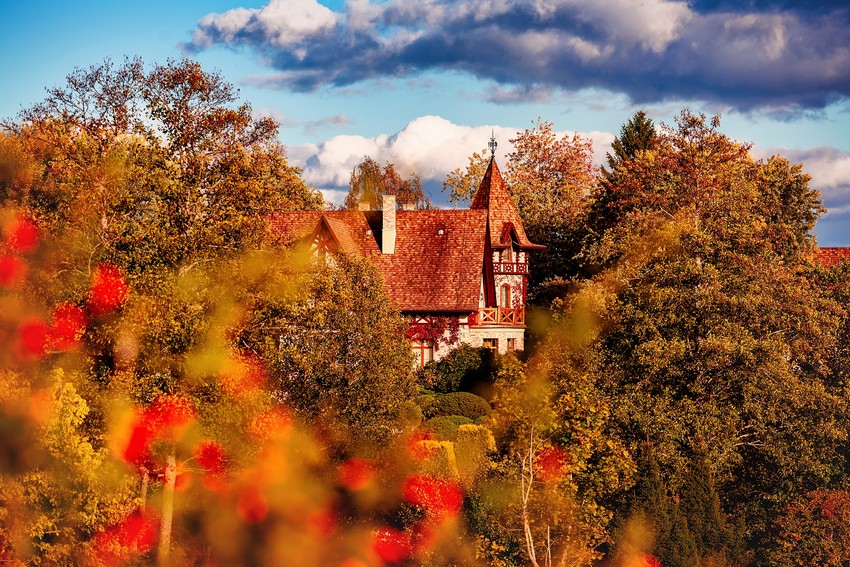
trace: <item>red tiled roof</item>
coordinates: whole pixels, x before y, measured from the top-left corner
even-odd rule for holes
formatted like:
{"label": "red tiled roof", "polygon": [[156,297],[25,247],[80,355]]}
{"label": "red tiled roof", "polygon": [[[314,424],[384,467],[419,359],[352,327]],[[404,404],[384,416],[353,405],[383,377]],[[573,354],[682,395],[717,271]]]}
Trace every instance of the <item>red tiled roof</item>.
{"label": "red tiled roof", "polygon": [[850,262],[850,248],[846,247],[827,247],[823,248],[818,248],[815,253],[815,261],[826,267],[831,267],[842,262]]}
{"label": "red tiled roof", "polygon": [[395,254],[381,256],[378,264],[384,276],[386,291],[403,312],[430,312],[439,311],[470,312],[478,309],[481,286],[486,234],[486,210],[422,210],[416,211],[398,211],[396,219],[397,233]]}
{"label": "red tiled roof", "polygon": [[328,230],[344,253],[365,255],[380,254],[380,250],[364,213],[360,211],[307,211],[303,212],[283,212],[273,215],[269,221],[269,230],[281,244],[290,244],[311,235],[317,230]]}
{"label": "red tiled roof", "polygon": [[371,257],[383,275],[385,290],[401,311],[412,312],[471,312],[478,308],[482,279],[486,233],[487,210],[418,210],[420,211],[396,211],[396,245],[394,254],[381,254],[376,238],[364,213],[359,211],[341,211],[278,213],[270,219],[269,230],[285,245],[310,236],[318,230],[328,230],[338,245],[341,252]]}
{"label": "red tiled roof", "polygon": [[470,209],[475,210],[487,209],[489,215],[490,235],[492,245],[497,248],[508,242],[502,238],[509,238],[510,231],[506,229],[508,224],[512,225],[520,247],[528,249],[541,249],[546,247],[531,242],[527,237],[521,221],[496,163],[492,157],[474,198]]}

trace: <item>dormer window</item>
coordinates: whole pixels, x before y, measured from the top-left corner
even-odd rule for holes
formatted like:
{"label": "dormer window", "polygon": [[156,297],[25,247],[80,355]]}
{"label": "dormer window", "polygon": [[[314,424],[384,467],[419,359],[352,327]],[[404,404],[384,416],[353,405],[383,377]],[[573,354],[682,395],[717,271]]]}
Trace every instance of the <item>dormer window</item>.
{"label": "dormer window", "polygon": [[441,228],[437,230],[437,235],[441,236],[445,234],[445,229]]}

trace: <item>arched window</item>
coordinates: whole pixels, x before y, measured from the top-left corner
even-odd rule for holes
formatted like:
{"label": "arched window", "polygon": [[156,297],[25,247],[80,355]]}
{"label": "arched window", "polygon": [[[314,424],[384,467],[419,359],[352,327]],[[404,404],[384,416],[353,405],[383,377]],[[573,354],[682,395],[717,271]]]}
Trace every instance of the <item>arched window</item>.
{"label": "arched window", "polygon": [[500,301],[499,305],[503,308],[511,308],[511,292],[509,284],[503,284],[500,289]]}

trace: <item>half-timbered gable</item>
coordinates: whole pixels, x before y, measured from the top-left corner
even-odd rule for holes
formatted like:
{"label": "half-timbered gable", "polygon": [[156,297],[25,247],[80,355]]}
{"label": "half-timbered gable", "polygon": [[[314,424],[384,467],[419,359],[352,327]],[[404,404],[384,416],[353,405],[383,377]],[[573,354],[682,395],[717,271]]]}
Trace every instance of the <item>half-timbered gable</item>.
{"label": "half-timbered gable", "polygon": [[526,291],[533,252],[545,247],[530,242],[494,159],[491,160],[469,210],[396,210],[395,196],[385,196],[379,210],[278,213],[270,219],[270,232],[284,243],[302,242],[317,254],[356,254],[372,260],[383,276],[386,293],[410,322],[408,337],[419,365],[440,358],[460,343],[492,348],[502,352],[524,349]]}

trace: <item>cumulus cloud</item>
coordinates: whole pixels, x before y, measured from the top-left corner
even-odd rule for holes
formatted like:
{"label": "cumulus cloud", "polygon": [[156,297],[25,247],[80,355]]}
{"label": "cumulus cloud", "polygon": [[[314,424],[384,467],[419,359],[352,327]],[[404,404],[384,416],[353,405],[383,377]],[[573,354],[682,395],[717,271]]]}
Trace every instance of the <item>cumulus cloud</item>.
{"label": "cumulus cloud", "polygon": [[[438,116],[417,117],[397,133],[369,137],[349,135],[337,135],[317,144],[308,144],[289,147],[290,160],[304,169],[303,176],[307,182],[321,189],[327,201],[339,203],[346,193],[341,189],[347,187],[351,171],[366,155],[381,163],[391,162],[402,175],[418,174],[425,186],[438,189],[449,172],[467,165],[469,156],[474,152],[485,149],[492,133],[498,143],[496,158],[503,165],[512,147],[508,140],[517,136],[518,128],[494,125],[476,126],[459,125]],[[601,163],[613,140],[614,135],[606,132],[579,133],[593,141],[595,160]],[[558,135],[572,135],[574,132],[559,132]]]}
{"label": "cumulus cloud", "polygon": [[739,4],[726,1],[634,0],[429,0],[415,3],[404,0],[352,0],[340,11],[331,11],[314,0],[272,0],[261,9],[238,8],[202,18],[188,47],[199,50],[218,45],[253,50],[273,72],[253,82],[300,91],[346,86],[381,78],[414,77],[427,70],[461,71],[502,84],[506,89],[553,88],[572,90],[593,87],[627,94],[632,101],[643,103],[674,99],[691,99],[727,104],[742,110],[818,108],[850,95],[850,50],[845,39],[850,31],[850,13],[838,2],[795,3],[789,0],[779,4],[757,1]]}
{"label": "cumulus cloud", "polygon": [[260,9],[237,8],[220,14],[210,14],[201,19],[194,33],[192,45],[197,48],[205,48],[217,43],[234,44],[262,41],[276,48],[286,48],[299,45],[307,39],[321,34],[321,32],[333,29],[336,23],[336,14],[313,0],[270,0],[268,4]]}

